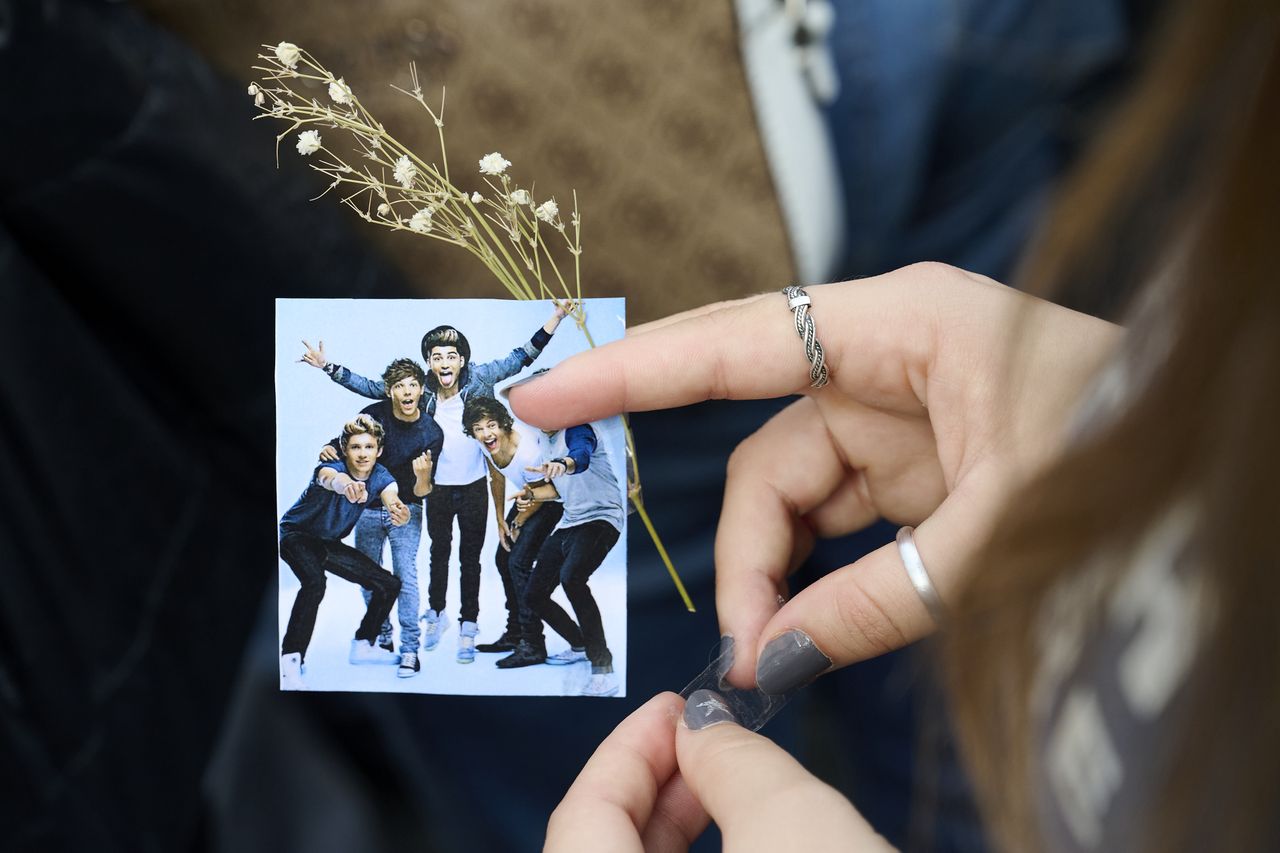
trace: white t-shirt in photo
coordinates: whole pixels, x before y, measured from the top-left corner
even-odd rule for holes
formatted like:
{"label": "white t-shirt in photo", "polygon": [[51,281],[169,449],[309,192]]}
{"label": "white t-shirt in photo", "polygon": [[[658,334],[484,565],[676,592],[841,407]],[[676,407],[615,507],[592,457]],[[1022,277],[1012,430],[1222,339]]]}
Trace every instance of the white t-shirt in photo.
{"label": "white t-shirt in photo", "polygon": [[485,477],[487,472],[482,453],[482,447],[479,442],[464,435],[462,425],[464,404],[463,395],[459,393],[447,399],[437,398],[434,417],[444,434],[444,441],[439,460],[435,465],[434,480],[436,484],[454,486],[467,485]]}

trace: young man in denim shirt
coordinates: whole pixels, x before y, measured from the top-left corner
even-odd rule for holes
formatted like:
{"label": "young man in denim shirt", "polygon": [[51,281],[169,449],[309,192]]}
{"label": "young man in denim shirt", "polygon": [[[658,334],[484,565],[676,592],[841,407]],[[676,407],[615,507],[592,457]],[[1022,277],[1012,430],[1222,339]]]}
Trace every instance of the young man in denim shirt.
{"label": "young man in denim shirt", "polygon": [[389,612],[400,589],[400,581],[362,553],[340,541],[351,533],[362,513],[379,502],[396,526],[408,521],[409,510],[399,498],[397,482],[378,461],[383,451],[383,428],[374,419],[363,413],[345,425],[339,440],[343,460],[319,463],[307,488],[280,520],[280,555],[302,584],[293,604],[281,648],[281,685],[283,689],[305,689],[301,667],[312,637],[319,605],[326,592],[326,571],[357,584],[371,593],[365,613],[351,645],[350,664],[398,664],[397,656],[375,645],[379,628]]}

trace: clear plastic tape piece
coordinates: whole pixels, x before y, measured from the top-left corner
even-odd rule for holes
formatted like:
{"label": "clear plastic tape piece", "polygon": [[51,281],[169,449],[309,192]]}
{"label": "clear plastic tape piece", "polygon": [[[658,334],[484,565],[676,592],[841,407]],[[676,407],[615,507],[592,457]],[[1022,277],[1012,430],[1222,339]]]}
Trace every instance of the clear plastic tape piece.
{"label": "clear plastic tape piece", "polygon": [[734,640],[726,636],[711,653],[709,665],[688,684],[679,694],[687,700],[696,690],[710,690],[719,696],[741,726],[753,732],[764,726],[789,700],[801,688],[780,694],[768,694],[756,688],[740,689],[730,684],[725,677],[734,662]]}

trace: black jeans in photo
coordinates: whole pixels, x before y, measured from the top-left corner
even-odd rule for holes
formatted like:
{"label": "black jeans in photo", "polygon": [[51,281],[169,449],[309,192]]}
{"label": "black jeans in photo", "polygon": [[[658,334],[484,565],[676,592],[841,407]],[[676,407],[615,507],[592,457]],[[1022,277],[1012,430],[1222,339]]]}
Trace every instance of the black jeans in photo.
{"label": "black jeans in photo", "polygon": [[[549,625],[575,648],[584,648],[594,670],[612,671],[612,656],[607,646],[599,609],[587,583],[590,576],[601,564],[619,538],[619,531],[606,521],[598,520],[555,531],[545,542],[539,552],[525,595],[529,607],[537,617]],[[562,586],[578,619],[577,623],[550,597],[558,582]]]}
{"label": "black jeans in photo", "polygon": [[[522,592],[528,587],[539,551],[563,513],[563,504],[557,501],[550,501],[542,504],[539,509],[522,524],[518,537],[508,552],[499,544],[495,557],[495,563],[503,583],[508,615],[506,632],[513,640],[525,639],[542,649],[545,645],[541,619],[529,608]],[[513,505],[507,515],[506,520],[509,527],[519,511]]]}
{"label": "black jeans in photo", "polygon": [[477,622],[480,578],[480,557],[484,541],[489,502],[487,477],[465,485],[436,485],[426,500],[427,531],[430,538],[430,577],[428,594],[429,608],[439,613],[444,611],[447,593],[449,560],[452,549],[453,519],[457,517],[460,535],[459,554],[461,581],[461,621]]}
{"label": "black jeans in photo", "polygon": [[304,658],[313,633],[319,605],[326,592],[326,571],[359,585],[371,593],[365,614],[355,635],[356,639],[375,643],[381,626],[388,615],[400,590],[400,580],[355,549],[339,541],[324,539],[301,531],[293,531],[283,535],[280,541],[280,554],[300,581],[301,587],[294,601],[281,649],[282,655],[299,652]]}

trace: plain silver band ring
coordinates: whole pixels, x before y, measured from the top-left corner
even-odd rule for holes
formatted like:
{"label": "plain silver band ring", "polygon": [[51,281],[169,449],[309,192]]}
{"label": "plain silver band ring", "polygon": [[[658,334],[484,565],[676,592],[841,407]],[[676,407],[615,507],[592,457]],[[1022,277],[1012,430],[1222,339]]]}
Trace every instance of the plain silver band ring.
{"label": "plain silver band ring", "polygon": [[898,550],[910,581],[935,623],[940,626],[946,611],[927,571],[914,541],[913,534],[914,530],[910,525],[899,528],[896,539]]}
{"label": "plain silver band ring", "polygon": [[811,299],[800,285],[790,285],[782,289],[783,295],[787,297],[789,309],[793,312],[796,331],[804,343],[806,356],[811,364],[810,376],[812,388],[824,387],[828,381],[828,375],[823,348],[817,340],[813,321],[809,314]]}

